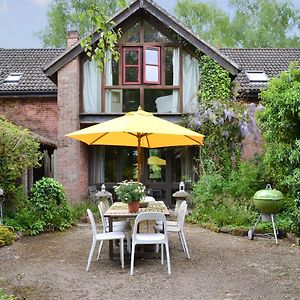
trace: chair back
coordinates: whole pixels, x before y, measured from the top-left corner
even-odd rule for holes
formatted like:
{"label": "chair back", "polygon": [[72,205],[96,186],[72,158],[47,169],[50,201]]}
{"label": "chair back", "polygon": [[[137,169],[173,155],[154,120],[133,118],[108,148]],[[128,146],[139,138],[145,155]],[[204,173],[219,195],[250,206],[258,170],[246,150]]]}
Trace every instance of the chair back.
{"label": "chair back", "polygon": [[107,232],[106,231],[108,227],[108,224],[106,218],[105,216],[104,218],[104,214],[106,211],[107,210],[105,202],[101,201],[100,201],[98,205],[98,209],[100,214],[103,228],[103,232]]}
{"label": "chair back", "polygon": [[87,213],[90,220],[91,225],[93,234],[93,238],[96,239],[97,233],[96,225],[93,214],[92,213],[90,209],[87,209]]}
{"label": "chair back", "polygon": [[142,200],[145,202],[155,202],[156,201],[154,197],[150,196],[144,196],[144,198]]}
{"label": "chair back", "polygon": [[143,212],[139,214],[138,214],[135,220],[133,231],[133,236],[136,232],[137,234],[138,224],[141,222],[147,220],[151,220],[160,221],[162,225],[163,229],[163,233],[165,234],[167,233],[166,228],[166,218],[164,214],[160,212]]}
{"label": "chair back", "polygon": [[186,201],[183,201],[180,206],[178,210],[178,220],[177,218],[178,226],[182,229],[183,229],[185,220],[185,218],[187,210],[187,205]]}

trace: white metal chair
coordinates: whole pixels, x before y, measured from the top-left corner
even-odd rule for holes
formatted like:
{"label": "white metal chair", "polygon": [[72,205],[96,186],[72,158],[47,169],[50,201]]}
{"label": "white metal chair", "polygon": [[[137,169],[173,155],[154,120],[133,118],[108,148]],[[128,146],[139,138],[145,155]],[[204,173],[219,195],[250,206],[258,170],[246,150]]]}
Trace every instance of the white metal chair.
{"label": "white metal chair", "polygon": [[[125,235],[127,240],[127,250],[130,254],[131,248],[131,229],[130,222],[128,221],[113,221],[113,226],[112,231],[115,232],[124,232]],[[104,214],[109,207],[109,203],[105,201],[100,201],[98,205],[98,209],[100,214],[103,227],[103,233],[105,233],[109,232],[109,226],[108,221]]]}
{"label": "white metal chair", "polygon": [[97,241],[100,241],[99,249],[97,259],[98,261],[99,259],[104,241],[109,240],[119,240],[120,242],[120,255],[121,265],[123,269],[124,267],[124,242],[125,234],[122,232],[115,232],[101,233],[97,233],[96,225],[93,214],[92,213],[90,209],[87,209],[87,213],[89,217],[92,229],[93,237],[92,245],[90,250],[86,271],[88,271],[90,266]]}
{"label": "white metal chair", "polygon": [[[151,203],[156,202],[156,199],[154,197],[150,196],[144,196],[142,200],[144,202],[148,202],[146,203],[153,202]],[[149,225],[149,221],[147,221],[147,230],[148,232],[150,227]]]}
{"label": "white metal chair", "polygon": [[[190,260],[190,256],[186,240],[184,233],[184,226],[185,218],[187,210],[187,205],[186,201],[182,201],[182,202],[178,210],[178,214],[177,221],[166,221],[167,229],[168,232],[177,232],[179,236],[183,251],[184,251]],[[162,228],[161,224],[157,224],[154,229],[158,232],[159,232],[163,229]]]}
{"label": "white metal chair", "polygon": [[[130,274],[133,275],[134,268],[135,250],[135,246],[138,244],[161,244],[161,265],[164,261],[164,256],[163,245],[165,245],[166,254],[167,262],[168,274],[171,274],[170,258],[169,251],[168,241],[168,237],[166,229],[166,219],[163,213],[159,212],[142,212],[136,217],[133,230],[132,242],[131,259],[131,265]],[[146,220],[150,220],[161,221],[163,225],[162,232],[150,233],[138,233],[138,227],[139,223]]]}

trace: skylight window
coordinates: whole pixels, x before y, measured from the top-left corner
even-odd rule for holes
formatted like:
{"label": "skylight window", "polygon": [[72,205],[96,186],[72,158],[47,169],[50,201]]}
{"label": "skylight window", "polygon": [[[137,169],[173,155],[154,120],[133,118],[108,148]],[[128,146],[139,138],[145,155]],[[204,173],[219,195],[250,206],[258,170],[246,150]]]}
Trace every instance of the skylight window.
{"label": "skylight window", "polygon": [[15,83],[19,82],[20,78],[22,77],[22,73],[10,73],[6,79],[3,81],[6,83]]}
{"label": "skylight window", "polygon": [[268,82],[269,78],[268,77],[265,73],[266,72],[258,71],[247,71],[246,74],[251,83],[264,83]]}

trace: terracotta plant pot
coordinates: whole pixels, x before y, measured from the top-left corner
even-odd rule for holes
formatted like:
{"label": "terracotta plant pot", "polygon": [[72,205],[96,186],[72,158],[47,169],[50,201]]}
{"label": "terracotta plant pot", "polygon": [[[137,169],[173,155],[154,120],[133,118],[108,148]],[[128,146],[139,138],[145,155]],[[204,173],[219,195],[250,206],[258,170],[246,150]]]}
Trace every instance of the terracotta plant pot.
{"label": "terracotta plant pot", "polygon": [[134,201],[129,203],[128,204],[128,209],[129,213],[135,213],[139,211],[139,201]]}

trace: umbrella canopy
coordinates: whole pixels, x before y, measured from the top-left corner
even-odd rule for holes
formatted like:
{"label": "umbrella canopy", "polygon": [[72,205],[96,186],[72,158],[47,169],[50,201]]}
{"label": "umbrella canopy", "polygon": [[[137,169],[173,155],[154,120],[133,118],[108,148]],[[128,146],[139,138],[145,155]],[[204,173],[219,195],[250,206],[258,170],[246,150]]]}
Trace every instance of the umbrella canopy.
{"label": "umbrella canopy", "polygon": [[139,108],[137,111],[129,112],[123,116],[68,134],[66,135],[69,137],[83,142],[90,145],[130,146],[138,148],[138,181],[140,181],[141,175],[141,147],[148,148],[155,148],[177,146],[203,145],[204,135],[198,133],[173,123],[154,116],[152,113],[146,112]]}

